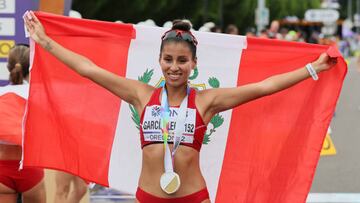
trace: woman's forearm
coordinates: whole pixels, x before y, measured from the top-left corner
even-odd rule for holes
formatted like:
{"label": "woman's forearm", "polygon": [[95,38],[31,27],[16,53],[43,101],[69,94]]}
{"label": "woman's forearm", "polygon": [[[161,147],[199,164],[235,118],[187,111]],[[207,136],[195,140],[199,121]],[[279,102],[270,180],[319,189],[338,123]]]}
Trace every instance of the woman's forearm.
{"label": "woman's forearm", "polygon": [[[312,77],[306,67],[304,67],[293,71],[273,76],[270,77],[266,79],[262,82],[265,88],[265,95],[269,95],[288,88],[310,77]],[[321,69],[316,66],[314,66],[314,70],[318,73],[322,71]]]}

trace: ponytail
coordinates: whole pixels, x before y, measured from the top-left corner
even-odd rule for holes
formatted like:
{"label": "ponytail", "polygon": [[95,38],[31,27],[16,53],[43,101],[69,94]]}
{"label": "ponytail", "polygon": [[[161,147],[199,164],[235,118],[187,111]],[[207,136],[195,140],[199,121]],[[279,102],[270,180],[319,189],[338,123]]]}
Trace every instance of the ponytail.
{"label": "ponytail", "polygon": [[14,68],[11,70],[9,78],[10,82],[15,85],[18,84],[23,84],[23,72],[22,67],[20,63],[16,63]]}
{"label": "ponytail", "polygon": [[9,53],[7,67],[10,73],[9,79],[12,84],[23,84],[23,80],[28,76],[29,72],[29,55],[30,55],[28,46],[22,44],[14,46]]}

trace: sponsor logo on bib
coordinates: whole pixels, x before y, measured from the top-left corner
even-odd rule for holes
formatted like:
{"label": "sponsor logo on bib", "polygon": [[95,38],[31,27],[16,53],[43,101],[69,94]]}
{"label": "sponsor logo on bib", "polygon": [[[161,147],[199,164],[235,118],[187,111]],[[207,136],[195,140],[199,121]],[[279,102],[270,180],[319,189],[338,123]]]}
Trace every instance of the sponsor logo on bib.
{"label": "sponsor logo on bib", "polygon": [[[152,106],[147,106],[145,110],[143,122],[141,126],[143,131],[145,141],[154,141],[163,142],[163,137],[161,129],[161,120],[160,111],[161,105],[154,105]],[[196,116],[196,110],[194,109],[188,108],[186,120],[182,132],[181,143],[187,143],[192,144],[194,139],[195,128]],[[170,107],[169,127],[169,136],[168,138],[169,142],[173,142],[174,138],[174,134],[176,125],[176,121],[178,114],[179,108],[175,107]]]}

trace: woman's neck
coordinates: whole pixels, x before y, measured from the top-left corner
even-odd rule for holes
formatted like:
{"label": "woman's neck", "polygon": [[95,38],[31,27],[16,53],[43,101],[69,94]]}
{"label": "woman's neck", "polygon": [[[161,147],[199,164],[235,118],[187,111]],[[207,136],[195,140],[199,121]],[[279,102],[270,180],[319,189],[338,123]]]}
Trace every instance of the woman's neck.
{"label": "woman's neck", "polygon": [[187,93],[187,86],[177,87],[166,86],[167,93],[168,97],[168,101],[170,106],[178,106],[180,105],[182,101],[185,97]]}

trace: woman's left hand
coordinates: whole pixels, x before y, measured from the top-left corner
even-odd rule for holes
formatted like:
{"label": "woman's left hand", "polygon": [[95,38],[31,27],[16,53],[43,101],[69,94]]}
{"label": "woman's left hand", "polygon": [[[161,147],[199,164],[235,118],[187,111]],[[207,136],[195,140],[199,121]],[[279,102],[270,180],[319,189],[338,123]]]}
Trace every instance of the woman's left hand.
{"label": "woman's left hand", "polygon": [[23,17],[25,25],[26,28],[29,33],[31,38],[36,42],[43,46],[48,42],[48,37],[45,32],[45,30],[42,24],[38,19],[33,12],[34,11],[26,11]]}
{"label": "woman's left hand", "polygon": [[317,60],[311,63],[314,68],[315,69],[317,73],[327,70],[331,69],[337,62],[337,58],[332,58],[326,53],[322,53]]}

